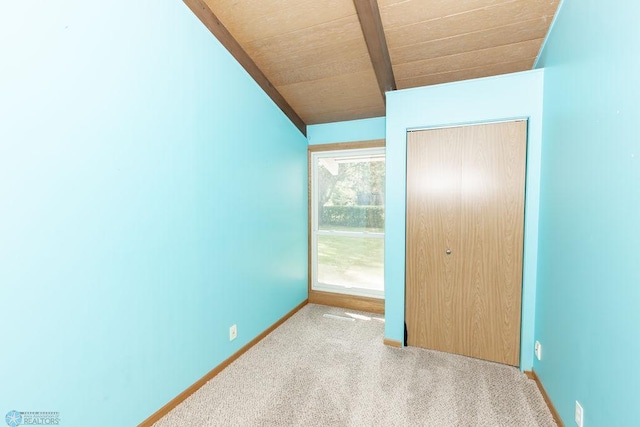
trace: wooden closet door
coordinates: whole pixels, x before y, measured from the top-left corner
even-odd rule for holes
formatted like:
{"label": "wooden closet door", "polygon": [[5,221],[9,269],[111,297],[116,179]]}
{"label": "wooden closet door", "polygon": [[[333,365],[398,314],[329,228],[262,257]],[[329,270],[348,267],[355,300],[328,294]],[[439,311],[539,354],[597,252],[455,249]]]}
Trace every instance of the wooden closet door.
{"label": "wooden closet door", "polygon": [[516,366],[519,365],[526,149],[526,121],[507,122],[409,132],[407,146],[406,307],[406,319],[409,345],[464,355]]}

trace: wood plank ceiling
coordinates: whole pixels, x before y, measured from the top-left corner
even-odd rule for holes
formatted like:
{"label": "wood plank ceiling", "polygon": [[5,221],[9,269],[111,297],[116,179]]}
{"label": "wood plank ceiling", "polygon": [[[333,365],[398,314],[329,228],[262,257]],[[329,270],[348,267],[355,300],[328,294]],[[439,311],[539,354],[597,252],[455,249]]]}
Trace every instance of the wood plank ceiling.
{"label": "wood plank ceiling", "polygon": [[305,125],[381,116],[385,115],[385,91],[437,84],[527,70],[532,68],[560,0],[376,0],[189,0],[183,0],[247,70],[301,130],[305,134]]}

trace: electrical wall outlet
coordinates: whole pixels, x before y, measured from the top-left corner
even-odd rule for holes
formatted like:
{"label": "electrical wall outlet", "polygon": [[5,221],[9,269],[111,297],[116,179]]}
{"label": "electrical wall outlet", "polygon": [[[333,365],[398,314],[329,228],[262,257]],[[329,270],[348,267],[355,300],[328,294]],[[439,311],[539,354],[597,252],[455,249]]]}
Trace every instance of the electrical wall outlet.
{"label": "electrical wall outlet", "polygon": [[580,403],[577,400],[575,403],[575,422],[578,427],[583,427],[584,412],[583,408]]}
{"label": "electrical wall outlet", "polygon": [[536,341],[535,344],[534,350],[536,358],[539,360],[541,360],[542,347],[539,341]]}
{"label": "electrical wall outlet", "polygon": [[237,325],[235,324],[231,326],[229,330],[229,340],[232,341],[237,338]]}

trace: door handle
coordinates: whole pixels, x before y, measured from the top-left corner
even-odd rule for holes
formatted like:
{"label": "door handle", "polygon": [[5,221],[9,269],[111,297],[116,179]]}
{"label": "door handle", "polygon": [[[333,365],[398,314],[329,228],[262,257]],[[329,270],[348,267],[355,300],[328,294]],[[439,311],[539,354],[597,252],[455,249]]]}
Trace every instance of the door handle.
{"label": "door handle", "polygon": [[451,253],[451,250],[450,249],[446,249],[445,253],[448,255],[452,254]]}

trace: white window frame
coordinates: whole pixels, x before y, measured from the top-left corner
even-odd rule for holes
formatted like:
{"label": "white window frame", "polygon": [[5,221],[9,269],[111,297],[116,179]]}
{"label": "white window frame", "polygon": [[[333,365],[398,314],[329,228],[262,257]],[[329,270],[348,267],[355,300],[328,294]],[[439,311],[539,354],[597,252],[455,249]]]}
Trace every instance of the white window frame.
{"label": "white window frame", "polygon": [[339,231],[319,230],[318,221],[318,201],[316,196],[318,184],[318,163],[320,158],[345,157],[366,157],[384,155],[386,160],[386,152],[385,147],[377,147],[373,148],[342,149],[327,151],[316,151],[311,153],[311,217],[311,290],[316,291],[336,293],[350,295],[381,299],[384,299],[384,283],[382,291],[321,283],[317,281],[318,265],[318,255],[317,251],[318,243],[318,236],[322,235],[384,239],[385,232],[355,232]]}

